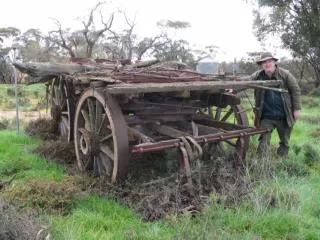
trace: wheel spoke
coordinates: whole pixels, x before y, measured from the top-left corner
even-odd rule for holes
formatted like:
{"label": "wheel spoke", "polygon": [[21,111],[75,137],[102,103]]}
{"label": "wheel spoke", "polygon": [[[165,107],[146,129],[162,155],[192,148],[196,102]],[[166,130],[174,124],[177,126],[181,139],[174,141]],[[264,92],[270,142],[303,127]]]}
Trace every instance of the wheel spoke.
{"label": "wheel spoke", "polygon": [[101,138],[99,141],[102,142],[106,141],[112,138],[112,134],[110,134],[106,136]]}
{"label": "wheel spoke", "polygon": [[102,127],[106,119],[106,114],[102,114],[102,119],[100,125],[98,129],[97,134],[100,134]]}
{"label": "wheel spoke", "polygon": [[221,122],[226,122],[226,120],[230,117],[233,112],[233,110],[231,107],[221,120]]}
{"label": "wheel spoke", "polygon": [[69,119],[64,116],[61,116],[62,121],[66,128],[67,129],[69,130],[70,129],[70,125],[68,120]]}
{"label": "wheel spoke", "polygon": [[63,97],[62,96],[61,103],[61,109],[63,110],[67,108],[67,100]]}
{"label": "wheel spoke", "polygon": [[92,156],[88,156],[87,159],[86,163],[85,161],[84,163],[85,169],[91,169],[92,165],[94,160]]}
{"label": "wheel spoke", "polygon": [[60,102],[59,101],[60,99],[58,95],[59,93],[57,92],[59,92],[56,86],[55,85],[53,91],[54,89],[54,97],[53,98],[57,106],[58,104],[60,107]]}
{"label": "wheel spoke", "polygon": [[62,86],[62,82],[61,78],[59,78],[58,85],[57,90],[58,88],[58,96],[60,103],[61,106],[62,104],[62,99],[63,101],[62,94],[62,90],[63,92]]}
{"label": "wheel spoke", "polygon": [[219,121],[221,116],[222,109],[217,107],[216,110],[216,112],[214,118],[215,120]]}
{"label": "wheel spoke", "polygon": [[91,128],[91,126],[89,116],[87,111],[83,109],[82,108],[81,113],[85,121],[85,129],[89,131],[93,130]]}
{"label": "wheel spoke", "polygon": [[62,135],[63,137],[64,133],[64,128],[62,123],[61,122],[58,126],[58,133],[59,131],[61,136]]}
{"label": "wheel spoke", "polygon": [[63,99],[62,96],[62,90],[60,86],[61,83],[59,81],[59,86],[55,89],[57,89],[57,98],[60,106],[62,106]]}
{"label": "wheel spoke", "polygon": [[94,129],[98,134],[100,127],[99,123],[100,124],[101,123],[102,115],[102,107],[100,103],[99,104],[98,100],[96,100],[96,103],[95,107],[96,105],[95,114],[95,125],[94,123],[95,129]]}
{"label": "wheel spoke", "polygon": [[101,160],[102,167],[103,167],[106,173],[110,173],[110,172],[112,169],[112,161],[111,163],[110,158],[107,157],[100,153],[99,156]]}
{"label": "wheel spoke", "polygon": [[93,170],[94,174],[98,176],[101,175],[102,171],[101,170],[102,165],[101,167],[101,160],[98,156],[94,156],[93,159],[94,159],[93,162]]}
{"label": "wheel spoke", "polygon": [[62,116],[63,115],[66,115],[67,118],[69,116],[69,112],[67,111],[61,111]]}
{"label": "wheel spoke", "polygon": [[100,151],[105,154],[113,161],[114,161],[114,155],[113,151],[109,148],[110,147],[104,144],[101,144],[100,147]]}
{"label": "wheel spoke", "polygon": [[53,104],[58,105],[59,105],[57,100],[54,95],[53,97],[52,95]]}
{"label": "wheel spoke", "polygon": [[94,101],[90,98],[87,99],[88,109],[90,123],[91,131],[94,131],[95,127],[94,125],[95,121],[95,115],[93,102]]}

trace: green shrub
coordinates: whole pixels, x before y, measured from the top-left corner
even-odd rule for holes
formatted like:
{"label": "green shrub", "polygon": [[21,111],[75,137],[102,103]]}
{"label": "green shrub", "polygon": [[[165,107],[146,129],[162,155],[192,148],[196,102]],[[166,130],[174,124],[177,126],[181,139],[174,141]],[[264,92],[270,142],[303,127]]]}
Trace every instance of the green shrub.
{"label": "green shrub", "polygon": [[300,177],[307,176],[310,174],[310,170],[308,166],[298,158],[287,158],[289,159],[284,159],[280,161],[279,161],[277,170],[284,171],[290,176],[295,176]]}
{"label": "green shrub", "polygon": [[320,154],[318,149],[314,146],[309,143],[303,145],[303,154],[304,158],[303,159],[304,163],[310,166],[314,165],[314,163],[319,162],[320,158]]}
{"label": "green shrub", "polygon": [[28,179],[25,183],[21,184],[9,189],[4,192],[4,196],[8,199],[13,199],[23,206],[35,208],[48,214],[56,214],[65,215],[69,213],[72,208],[72,202],[76,193],[81,190],[75,185],[73,177],[65,177],[61,182],[57,182],[52,180],[43,179],[42,178],[40,182],[39,179]]}

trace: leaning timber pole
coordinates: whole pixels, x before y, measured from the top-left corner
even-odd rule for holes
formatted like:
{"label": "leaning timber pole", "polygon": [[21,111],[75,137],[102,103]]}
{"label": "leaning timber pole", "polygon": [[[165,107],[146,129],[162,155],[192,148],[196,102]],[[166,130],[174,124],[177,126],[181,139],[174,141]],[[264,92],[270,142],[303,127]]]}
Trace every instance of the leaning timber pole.
{"label": "leaning timber pole", "polygon": [[[18,79],[16,70],[15,66],[13,69],[13,73],[15,90],[15,94],[16,108],[16,122],[17,132],[19,135],[19,106],[18,89],[17,83]],[[16,61],[16,50],[18,49],[14,48],[13,49],[13,63],[17,62]]]}

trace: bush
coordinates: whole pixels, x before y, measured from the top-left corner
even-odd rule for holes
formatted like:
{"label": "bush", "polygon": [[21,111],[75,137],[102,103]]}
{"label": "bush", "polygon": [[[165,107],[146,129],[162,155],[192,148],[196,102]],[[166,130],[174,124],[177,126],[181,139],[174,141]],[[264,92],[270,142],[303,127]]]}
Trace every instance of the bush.
{"label": "bush", "polygon": [[290,176],[294,176],[301,177],[306,176],[310,174],[310,170],[308,166],[298,158],[291,158],[289,159],[284,159],[278,163],[278,167],[277,169],[281,171],[285,171]]}
{"label": "bush", "polygon": [[320,87],[316,88],[314,88],[310,91],[308,95],[311,96],[315,97],[319,97],[320,95]]}
{"label": "bush", "polygon": [[[15,88],[13,87],[9,87],[11,88],[7,88],[7,95],[10,96],[15,96]],[[19,97],[23,97],[26,96],[26,91],[22,89],[20,88],[22,87],[18,87],[18,95]]]}
{"label": "bush", "polygon": [[303,158],[304,163],[310,166],[314,165],[314,163],[319,162],[320,158],[320,154],[317,148],[312,145],[309,143],[302,145],[302,148],[304,159]]}
{"label": "bush", "polygon": [[47,180],[31,179],[24,183],[9,189],[4,192],[4,196],[8,198],[13,199],[23,206],[35,208],[48,214],[58,214],[65,215],[69,213],[72,208],[72,202],[76,193],[80,191],[75,182],[74,178],[70,177],[66,177],[62,182],[56,182],[52,180]]}

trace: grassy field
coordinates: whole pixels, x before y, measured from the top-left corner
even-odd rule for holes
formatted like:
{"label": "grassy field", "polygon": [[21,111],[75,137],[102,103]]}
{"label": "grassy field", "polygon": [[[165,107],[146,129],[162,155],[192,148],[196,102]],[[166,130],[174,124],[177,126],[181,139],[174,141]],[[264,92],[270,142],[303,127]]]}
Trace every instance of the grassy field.
{"label": "grassy field", "polygon": [[[19,107],[21,111],[33,111],[44,110],[46,102],[45,101],[45,88],[46,88],[44,84],[37,84],[28,86],[22,85],[18,85]],[[0,109],[3,111],[9,111],[15,109],[15,90],[13,86],[6,84],[2,84],[0,88]]]}
{"label": "grassy field", "polygon": [[[102,197],[84,190],[91,182],[86,176],[74,175],[70,176],[64,167],[56,163],[44,159],[31,153],[32,149],[42,142],[38,139],[31,138],[23,134],[18,135],[12,130],[0,130],[0,181],[8,180],[15,175],[13,182],[1,194],[7,199],[16,201],[25,207],[37,209],[41,215],[40,222],[47,226],[53,239],[320,239],[320,132],[318,111],[320,104],[320,99],[304,97],[303,102],[303,113],[300,121],[296,123],[292,138],[290,156],[286,159],[280,159],[275,156],[271,159],[258,159],[253,155],[257,142],[257,137],[252,138],[246,166],[247,173],[246,177],[252,186],[241,203],[231,205],[225,201],[224,196],[214,194],[210,195],[210,202],[200,213],[195,215],[191,214],[171,215],[162,220],[154,222],[143,222],[140,216],[110,197]],[[278,139],[275,133],[272,139],[272,147],[276,150]],[[37,87],[42,91],[43,87],[35,86],[29,91],[33,95],[41,96],[34,93]],[[1,89],[0,93],[6,94],[8,90]]]}

